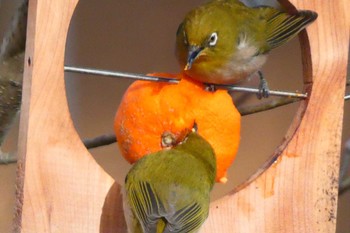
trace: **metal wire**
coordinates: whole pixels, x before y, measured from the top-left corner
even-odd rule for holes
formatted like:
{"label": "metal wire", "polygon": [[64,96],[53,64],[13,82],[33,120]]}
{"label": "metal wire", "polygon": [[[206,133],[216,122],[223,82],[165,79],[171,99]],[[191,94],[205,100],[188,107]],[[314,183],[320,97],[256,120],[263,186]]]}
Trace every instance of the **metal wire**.
{"label": "metal wire", "polygon": [[[177,83],[180,81],[177,79],[175,79],[160,77],[149,76],[141,74],[130,73],[104,70],[88,68],[77,67],[69,66],[64,66],[64,71],[69,72],[81,73],[83,74],[98,75],[117,78],[126,78],[136,80],[153,81],[160,82]],[[252,93],[258,94],[261,91],[257,88],[241,87],[229,85],[210,84],[206,84],[208,85],[220,89],[232,90],[232,91]],[[272,96],[278,96],[298,98],[307,98],[307,93],[300,93],[283,91],[271,90],[268,93]]]}
{"label": "metal wire", "polygon": [[[244,87],[225,85],[221,85],[215,84],[214,86],[217,88],[219,88],[241,92],[244,92],[257,94],[261,91],[259,89],[255,88]],[[307,98],[307,93],[288,92],[286,91],[269,90],[269,95],[276,96],[286,97],[303,98]]]}
{"label": "metal wire", "polygon": [[86,74],[97,75],[110,77],[123,78],[138,80],[148,81],[165,82],[174,83],[178,83],[179,81],[180,80],[161,77],[148,76],[146,75],[132,73],[122,72],[104,70],[88,68],[76,67],[68,66],[64,66],[64,71],[68,72],[72,72]]}

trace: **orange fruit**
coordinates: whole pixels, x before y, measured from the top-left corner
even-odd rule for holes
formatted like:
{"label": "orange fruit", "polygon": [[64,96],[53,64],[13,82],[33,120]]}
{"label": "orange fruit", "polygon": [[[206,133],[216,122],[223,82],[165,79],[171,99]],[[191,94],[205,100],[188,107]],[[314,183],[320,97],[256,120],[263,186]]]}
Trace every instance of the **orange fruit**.
{"label": "orange fruit", "polygon": [[214,92],[206,91],[201,83],[194,81],[182,74],[176,76],[168,74],[157,75],[172,78],[176,77],[180,79],[179,84],[174,84],[157,82],[139,81],[134,82],[127,90],[122,100],[115,117],[114,128],[120,150],[125,159],[131,163],[135,162],[142,157],[150,153],[163,149],[162,138],[164,134],[170,133],[176,142],[181,142],[187,134],[192,128],[195,122],[198,128],[198,133],[208,141],[212,146],[215,152],[217,160],[217,170],[216,181],[223,183],[227,182],[226,174],[227,170],[232,163],[236,155],[240,139],[240,122],[241,117],[238,111],[235,107],[229,94],[224,90],[218,90]]}

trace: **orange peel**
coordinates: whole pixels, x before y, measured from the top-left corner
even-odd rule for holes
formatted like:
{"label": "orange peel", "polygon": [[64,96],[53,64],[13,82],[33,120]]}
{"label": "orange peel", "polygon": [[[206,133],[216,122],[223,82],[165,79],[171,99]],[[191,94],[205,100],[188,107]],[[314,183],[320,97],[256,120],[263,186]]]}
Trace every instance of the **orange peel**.
{"label": "orange peel", "polygon": [[198,133],[208,141],[212,146],[215,152],[217,160],[217,169],[216,182],[226,183],[227,179],[226,174],[236,155],[240,140],[240,133],[241,117],[238,111],[234,105],[231,96],[224,90],[217,90],[213,92],[207,91],[201,83],[192,80],[183,74],[174,75],[159,73],[150,75],[172,78],[178,78],[182,80],[177,84],[164,83],[159,82],[137,81],[132,84],[127,90],[122,100],[115,117],[114,128],[121,153],[128,162],[133,163],[142,157],[150,153],[158,151],[162,149],[161,137],[165,133],[172,133],[176,142],[181,142],[196,122],[198,129]]}

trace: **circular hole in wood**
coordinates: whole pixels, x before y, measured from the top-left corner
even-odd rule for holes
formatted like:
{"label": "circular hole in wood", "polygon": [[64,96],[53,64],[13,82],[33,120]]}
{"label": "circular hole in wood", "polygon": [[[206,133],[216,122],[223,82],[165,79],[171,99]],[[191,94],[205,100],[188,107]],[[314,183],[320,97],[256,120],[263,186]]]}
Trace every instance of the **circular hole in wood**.
{"label": "circular hole in wood", "polygon": [[[143,1],[116,1],[108,0],[103,3],[91,0],[79,1],[71,22],[66,45],[65,65],[131,72],[135,73],[166,72],[172,73],[180,71],[174,55],[175,32],[185,13],[206,1],[159,1],[155,2]],[[217,184],[212,193],[213,199],[219,198],[247,179],[259,169],[271,156],[280,145],[292,121],[299,104],[295,103],[272,110],[242,117],[241,143],[237,157],[230,169],[228,177],[229,181],[225,185]],[[71,113],[76,129],[82,139],[113,133],[113,124],[114,116],[125,90],[132,81],[124,79],[117,79],[66,72],[65,77],[67,96]],[[268,61],[262,70],[272,89],[292,91],[303,91],[301,52],[297,37],[285,45],[274,50],[270,55]],[[97,162],[119,183],[123,183],[126,174],[130,166],[120,154],[116,143],[90,150]],[[250,95],[243,104],[247,105],[259,103],[255,95]],[[256,87],[258,82],[252,80],[248,85]],[[233,94],[234,100],[240,98],[237,94]]]}

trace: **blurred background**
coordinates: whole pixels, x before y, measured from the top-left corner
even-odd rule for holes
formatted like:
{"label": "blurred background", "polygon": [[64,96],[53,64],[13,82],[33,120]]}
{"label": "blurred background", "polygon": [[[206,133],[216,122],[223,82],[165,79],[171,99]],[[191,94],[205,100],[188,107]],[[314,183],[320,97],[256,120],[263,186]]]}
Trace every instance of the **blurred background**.
{"label": "blurred background", "polygon": [[[84,0],[79,3],[74,14],[69,31],[67,40],[65,61],[66,65],[139,73],[162,72],[177,73],[179,69],[174,54],[175,35],[178,24],[189,10],[206,1],[200,0],[178,0],[156,1],[146,0],[142,1],[134,0],[106,0],[102,1]],[[216,184],[211,198],[216,199],[224,195],[252,175],[271,155],[281,143],[299,105],[295,103],[272,110],[243,117],[242,124],[241,143],[237,157],[229,172],[227,185]],[[113,124],[114,116],[124,92],[131,82],[130,80],[66,73],[65,78],[69,106],[75,126],[81,138],[92,138],[100,135],[113,133]],[[301,55],[298,38],[286,45],[274,50],[263,70],[271,89],[285,90],[292,91],[303,91]],[[15,176],[16,164],[0,165],[0,232],[10,232],[13,213],[15,186]],[[130,166],[122,157],[116,144],[89,150],[97,162],[113,177],[121,184]],[[337,233],[350,233],[350,191],[340,196],[339,200]],[[12,15],[19,1],[9,0],[2,0],[0,10],[0,39],[8,26]],[[6,139],[5,150],[10,151],[16,149],[18,124],[17,122]],[[343,137],[343,144],[350,136],[350,100],[345,105],[345,113]],[[246,104],[257,103],[256,97],[252,94]],[[253,80],[245,85],[257,87],[257,82]],[[270,5],[274,1],[258,1]]]}

